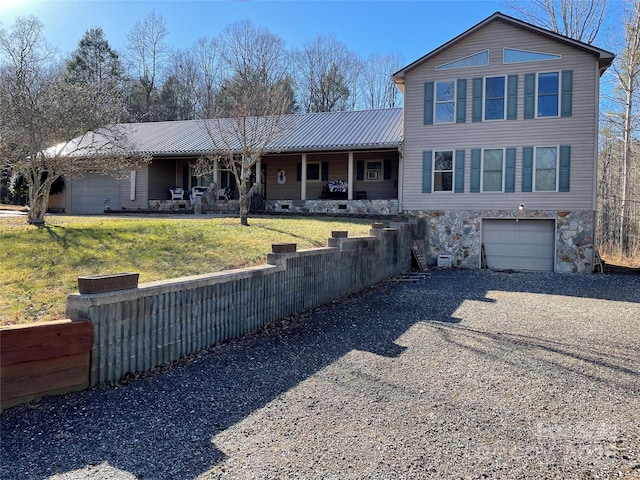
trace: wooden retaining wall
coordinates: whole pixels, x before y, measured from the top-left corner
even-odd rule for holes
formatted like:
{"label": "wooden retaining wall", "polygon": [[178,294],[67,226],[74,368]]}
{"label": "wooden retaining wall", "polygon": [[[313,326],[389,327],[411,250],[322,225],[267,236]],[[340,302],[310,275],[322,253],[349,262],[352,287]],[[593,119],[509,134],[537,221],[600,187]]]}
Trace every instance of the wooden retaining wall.
{"label": "wooden retaining wall", "polygon": [[5,408],[25,402],[41,396],[81,390],[89,387],[90,353],[93,342],[93,324],[87,321],[75,322],[68,320],[61,320],[39,324],[10,326],[0,329],[0,408]]}

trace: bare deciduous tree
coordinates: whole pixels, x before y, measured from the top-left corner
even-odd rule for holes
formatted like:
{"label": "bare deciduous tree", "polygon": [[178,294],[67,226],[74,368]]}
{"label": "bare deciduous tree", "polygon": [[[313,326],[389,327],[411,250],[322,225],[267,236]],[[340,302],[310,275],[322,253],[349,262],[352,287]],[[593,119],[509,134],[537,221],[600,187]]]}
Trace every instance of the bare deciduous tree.
{"label": "bare deciduous tree", "polygon": [[197,99],[200,107],[199,112],[200,118],[212,118],[215,113],[215,99],[217,90],[221,80],[222,57],[219,43],[216,39],[206,38],[201,38],[197,42],[193,50],[193,54],[199,71],[199,75]]}
{"label": "bare deciduous tree", "polygon": [[292,101],[284,43],[281,39],[265,29],[259,28],[248,22],[239,22],[226,28],[222,35],[224,67],[228,75],[222,101],[216,101],[216,119],[203,121],[216,153],[210,156],[201,158],[196,164],[196,175],[201,176],[212,174],[214,160],[219,160],[234,176],[238,187],[241,225],[248,225],[249,204],[248,191],[253,169],[267,151],[270,144],[286,129],[282,117],[291,111]]}
{"label": "bare deciduous tree", "polygon": [[163,80],[162,75],[170,55],[170,50],[165,41],[168,31],[166,23],[162,17],[152,12],[143,19],[135,24],[132,30],[127,36],[127,50],[130,69],[135,80],[135,86],[142,91],[144,100],[143,110],[141,114],[141,121],[152,121],[152,99],[154,94]]}
{"label": "bare deciduous tree", "polygon": [[361,76],[360,77],[361,83],[362,99],[361,104],[363,108],[368,109],[391,108],[401,105],[401,98],[400,93],[391,78],[392,74],[403,66],[404,60],[400,53],[383,55],[373,54],[364,62]]}
{"label": "bare deciduous tree", "polygon": [[0,169],[6,169],[14,176],[22,176],[28,187],[29,208],[28,222],[37,225],[44,224],[51,186],[59,177],[76,178],[90,172],[118,176],[122,172],[140,164],[141,160],[127,155],[128,151],[125,132],[113,127],[124,113],[123,99],[103,91],[101,96],[95,96],[95,90],[91,84],[65,81],[63,70],[56,62],[53,52],[42,35],[43,26],[36,17],[19,17],[11,30],[0,30]]}
{"label": "bare deciduous tree", "polygon": [[304,47],[296,56],[298,74],[297,83],[303,109],[308,112],[326,112],[353,109],[357,101],[356,87],[362,67],[360,59],[342,43],[332,36],[323,36],[319,35],[313,40],[306,43]]}
{"label": "bare deciduous tree", "polygon": [[512,0],[507,2],[510,8],[525,20],[529,22],[555,32],[589,44],[594,42],[603,24],[607,10],[607,0],[529,0],[525,2],[520,0]]}
{"label": "bare deciduous tree", "polygon": [[192,52],[188,50],[180,50],[173,53],[169,68],[169,74],[162,88],[160,95],[161,105],[159,106],[160,114],[157,120],[191,120],[196,118],[196,113],[198,105],[198,97],[197,93],[199,76],[199,69]]}
{"label": "bare deciduous tree", "polygon": [[[615,208],[607,212],[612,215],[617,215],[617,220],[609,219],[601,219],[602,225],[615,225],[615,233],[609,231],[605,240],[610,244],[616,244],[621,255],[629,255],[634,248],[640,248],[640,187],[636,186],[640,178],[640,168],[638,164],[637,132],[640,125],[640,0],[629,4],[624,16],[624,32],[615,43],[614,48],[620,52],[610,71],[613,95],[607,97],[606,127],[601,147],[601,159],[611,163],[608,167],[608,171],[601,170],[600,208],[602,213],[602,208],[613,200]],[[615,181],[605,174],[616,169]]]}

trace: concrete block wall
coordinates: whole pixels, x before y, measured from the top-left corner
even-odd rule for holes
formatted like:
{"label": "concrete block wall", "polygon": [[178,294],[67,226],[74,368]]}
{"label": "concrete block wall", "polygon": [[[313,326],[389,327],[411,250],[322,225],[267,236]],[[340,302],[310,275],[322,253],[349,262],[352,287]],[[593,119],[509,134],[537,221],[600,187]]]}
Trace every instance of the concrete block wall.
{"label": "concrete block wall", "polygon": [[147,370],[218,343],[248,334],[273,321],[331,301],[366,288],[387,278],[410,269],[412,233],[408,223],[392,223],[391,228],[372,229],[369,237],[330,238],[327,247],[282,254],[268,254],[266,265],[142,284],[139,288],[98,294],[72,294],[67,299],[67,317],[75,321],[90,320],[94,325],[94,342],[91,354],[90,385],[118,380],[130,372]]}

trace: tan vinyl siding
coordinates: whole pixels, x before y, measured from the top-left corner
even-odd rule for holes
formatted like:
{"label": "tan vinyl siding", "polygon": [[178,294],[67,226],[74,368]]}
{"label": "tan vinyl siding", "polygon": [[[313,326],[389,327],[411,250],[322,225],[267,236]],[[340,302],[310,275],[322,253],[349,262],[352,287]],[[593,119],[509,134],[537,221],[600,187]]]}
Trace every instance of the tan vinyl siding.
{"label": "tan vinyl siding", "polygon": [[[301,162],[300,156],[285,155],[283,156],[271,156],[262,160],[263,163],[266,168],[266,182],[265,184],[267,200],[291,200],[300,198],[300,183],[296,180],[297,170],[297,163]],[[283,184],[278,184],[277,179],[277,174],[280,169],[284,170],[287,181]]]}
{"label": "tan vinyl siding", "polygon": [[128,209],[148,209],[148,193],[149,181],[148,183],[149,173],[149,165],[146,165],[136,170],[135,200],[130,200],[130,191],[131,187],[130,176],[126,179],[120,182],[120,189],[121,207]]}
{"label": "tan vinyl siding", "polygon": [[[364,191],[367,195],[367,199],[394,199],[398,197],[398,153],[394,151],[385,153],[379,152],[365,153],[365,152],[354,154],[354,192],[359,191]],[[377,181],[370,181],[366,180],[366,169],[365,172],[365,180],[357,180],[357,161],[381,161],[383,165],[382,179]],[[391,179],[384,180],[384,164],[385,160],[391,160]]]}
{"label": "tan vinyl siding", "polygon": [[154,159],[149,166],[148,175],[148,182],[149,190],[148,192],[149,200],[165,200],[170,199],[169,187],[183,183],[180,178],[178,182],[176,171],[176,161],[173,159]]}
{"label": "tan vinyl siding", "polygon": [[[405,80],[405,133],[402,207],[406,210],[478,210],[515,208],[519,203],[525,203],[527,208],[560,210],[593,209],[594,161],[595,143],[597,139],[597,60],[595,56],[564,44],[498,21],[480,30],[470,37],[446,50],[441,54],[407,73]],[[521,193],[522,165],[522,146],[556,146],[571,145],[571,174],[570,193]],[[524,120],[524,73],[573,70],[573,117]],[[472,122],[472,79],[476,77],[498,76],[518,74],[518,120],[506,121]],[[515,193],[469,193],[470,183],[471,149],[516,147],[516,172]],[[467,95],[466,124],[423,125],[424,82],[455,79],[467,78]],[[428,150],[458,150],[465,149],[465,194],[448,193],[422,194],[422,153]],[[502,65],[503,47],[561,55],[563,59],[558,60]],[[440,71],[435,72],[434,67],[488,49],[490,53],[490,66]]]}

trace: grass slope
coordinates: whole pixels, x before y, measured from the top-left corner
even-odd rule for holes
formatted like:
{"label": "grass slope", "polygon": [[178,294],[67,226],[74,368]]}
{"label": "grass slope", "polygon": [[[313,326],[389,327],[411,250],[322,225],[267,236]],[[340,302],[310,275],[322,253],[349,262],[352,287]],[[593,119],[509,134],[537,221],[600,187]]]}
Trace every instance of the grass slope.
{"label": "grass slope", "polygon": [[348,230],[350,236],[368,235],[371,221],[356,219],[327,219],[283,217],[251,217],[249,227],[241,227],[237,218],[131,218],[79,217],[49,215],[45,227],[37,228],[25,224],[24,217],[0,219],[0,263],[3,281],[2,294],[0,298],[0,325],[23,323],[63,318],[67,294],[77,291],[77,277],[128,271],[140,272],[140,282],[145,282],[263,264],[273,242],[296,242],[299,249],[325,246],[332,230]]}

